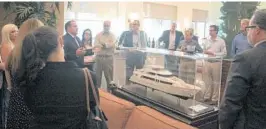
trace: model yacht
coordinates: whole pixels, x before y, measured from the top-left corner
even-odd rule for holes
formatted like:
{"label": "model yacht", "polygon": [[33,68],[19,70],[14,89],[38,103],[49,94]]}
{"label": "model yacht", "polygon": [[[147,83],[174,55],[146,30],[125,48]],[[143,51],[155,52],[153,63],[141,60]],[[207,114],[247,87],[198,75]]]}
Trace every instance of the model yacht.
{"label": "model yacht", "polygon": [[201,90],[201,88],[197,86],[186,83],[182,80],[172,75],[172,73],[160,66],[157,66],[151,65],[142,69],[135,69],[130,79],[131,82],[139,84],[143,86],[148,87],[152,89],[161,91],[169,94],[181,96],[191,97]]}

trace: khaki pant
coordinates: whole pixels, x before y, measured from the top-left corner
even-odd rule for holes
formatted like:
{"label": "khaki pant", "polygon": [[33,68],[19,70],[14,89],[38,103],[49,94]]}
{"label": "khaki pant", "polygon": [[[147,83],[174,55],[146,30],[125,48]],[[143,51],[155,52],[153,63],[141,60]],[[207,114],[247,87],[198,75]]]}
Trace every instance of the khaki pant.
{"label": "khaki pant", "polygon": [[211,62],[205,61],[205,64],[203,70],[203,80],[205,83],[205,87],[204,96],[203,96],[205,100],[207,100],[218,101],[219,97],[219,91],[221,80],[221,62]]}
{"label": "khaki pant", "polygon": [[195,60],[181,58],[180,60],[179,71],[179,78],[186,82],[187,83],[194,85],[195,81],[195,80],[196,71],[195,73],[196,68],[195,70],[196,66],[195,68],[196,63]]}
{"label": "khaki pant", "polygon": [[96,56],[96,60],[95,58],[96,64],[96,72],[97,84],[99,88],[101,86],[102,76],[102,72],[104,72],[104,75],[106,79],[107,87],[108,92],[109,90],[111,81],[113,81],[113,57],[111,56]]}

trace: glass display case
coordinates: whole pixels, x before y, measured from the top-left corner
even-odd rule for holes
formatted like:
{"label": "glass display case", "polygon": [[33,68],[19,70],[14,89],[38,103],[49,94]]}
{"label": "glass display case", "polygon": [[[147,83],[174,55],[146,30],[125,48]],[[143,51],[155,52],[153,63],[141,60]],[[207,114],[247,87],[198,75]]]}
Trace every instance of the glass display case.
{"label": "glass display case", "polygon": [[[212,115],[217,114],[220,97],[222,59],[222,57],[214,56],[210,56],[200,53],[172,51],[161,49],[148,48],[144,49],[134,48],[120,48],[115,52],[114,61],[114,74],[113,83],[118,87],[116,91],[123,92],[124,95],[131,96],[130,101],[140,100],[139,105],[145,104],[159,110],[160,110],[164,113],[168,112],[169,117],[174,114],[178,114],[177,119],[180,119],[185,122],[190,123],[189,121],[195,119],[199,119],[207,115]],[[180,116],[187,118],[183,120]]]}

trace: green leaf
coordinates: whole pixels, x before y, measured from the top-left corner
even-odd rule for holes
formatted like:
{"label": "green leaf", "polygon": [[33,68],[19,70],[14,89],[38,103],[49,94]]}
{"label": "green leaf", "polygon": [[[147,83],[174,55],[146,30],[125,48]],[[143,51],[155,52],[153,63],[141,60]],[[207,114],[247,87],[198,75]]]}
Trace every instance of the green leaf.
{"label": "green leaf", "polygon": [[[50,11],[44,7],[46,6],[48,2],[3,2],[3,7],[6,12],[7,12],[5,17],[4,17],[5,19],[9,17],[11,13],[12,14],[16,14],[16,16],[13,20],[16,25],[19,26],[26,20],[30,18],[37,18],[43,22],[45,24],[51,26],[56,26],[57,18],[55,11],[56,10]],[[54,2],[53,4],[57,9],[59,12],[59,2]],[[49,3],[51,3],[50,1]]]}

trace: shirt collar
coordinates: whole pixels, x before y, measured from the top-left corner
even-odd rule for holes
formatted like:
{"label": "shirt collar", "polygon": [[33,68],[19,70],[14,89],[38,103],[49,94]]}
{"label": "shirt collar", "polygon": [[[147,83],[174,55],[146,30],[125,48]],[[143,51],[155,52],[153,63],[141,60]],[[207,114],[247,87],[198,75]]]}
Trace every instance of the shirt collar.
{"label": "shirt collar", "polygon": [[254,47],[256,47],[262,43],[266,42],[266,38],[265,40],[262,40],[255,44]]}
{"label": "shirt collar", "polygon": [[218,35],[214,40],[211,39],[211,35],[210,37],[209,35],[208,40],[213,41],[217,41],[221,39]]}
{"label": "shirt collar", "polygon": [[241,35],[246,37],[247,35],[248,34],[244,34],[244,32],[241,32]]}
{"label": "shirt collar", "polygon": [[175,30],[174,33],[171,32],[171,30],[170,30],[170,34],[174,34],[177,32]]}
{"label": "shirt collar", "polygon": [[77,37],[69,33],[67,34],[71,35],[73,38]]}
{"label": "shirt collar", "polygon": [[139,29],[136,33],[133,31],[131,32],[135,35],[139,35],[140,31]]}

